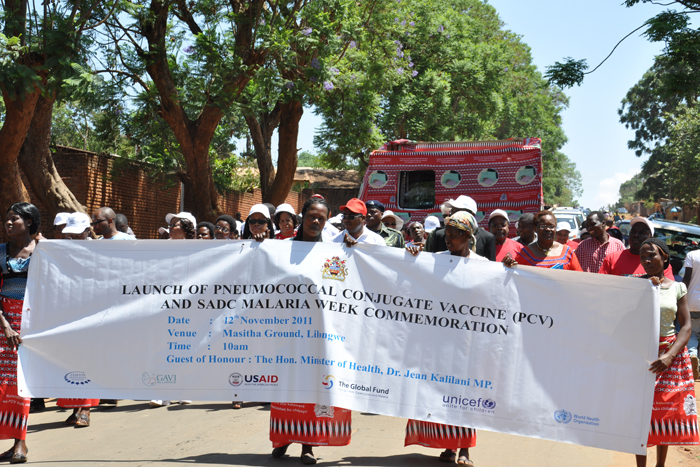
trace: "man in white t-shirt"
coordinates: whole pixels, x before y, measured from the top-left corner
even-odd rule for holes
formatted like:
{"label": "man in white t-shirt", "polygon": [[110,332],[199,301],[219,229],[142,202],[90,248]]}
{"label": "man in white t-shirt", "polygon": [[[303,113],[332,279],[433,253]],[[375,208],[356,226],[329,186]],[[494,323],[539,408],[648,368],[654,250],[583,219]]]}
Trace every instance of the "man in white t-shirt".
{"label": "man in white t-shirt", "polygon": [[386,246],[386,242],[382,236],[369,230],[365,225],[365,218],[367,214],[367,209],[364,202],[356,198],[352,198],[344,206],[340,206],[340,209],[343,214],[343,223],[345,230],[341,231],[332,241],[336,243],[344,243],[349,246],[355,243],[365,243]]}
{"label": "man in white t-shirt", "polygon": [[[691,317],[691,335],[687,345],[688,351],[690,355],[693,369],[694,377],[697,380],[699,376],[698,363],[698,344],[700,337],[700,250],[694,250],[687,254],[685,261],[685,274],[683,280],[687,288],[687,302]],[[693,274],[694,269],[697,273]]]}

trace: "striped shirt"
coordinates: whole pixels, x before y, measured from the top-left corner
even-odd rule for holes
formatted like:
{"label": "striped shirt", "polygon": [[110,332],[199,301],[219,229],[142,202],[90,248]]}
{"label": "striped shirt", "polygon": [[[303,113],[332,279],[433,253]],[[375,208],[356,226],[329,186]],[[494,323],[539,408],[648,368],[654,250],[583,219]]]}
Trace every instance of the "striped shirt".
{"label": "striped shirt", "polygon": [[576,255],[583,271],[587,272],[598,273],[601,268],[606,257],[616,252],[626,250],[623,242],[609,235],[607,243],[602,244],[595,238],[592,237],[582,241],[575,250]]}

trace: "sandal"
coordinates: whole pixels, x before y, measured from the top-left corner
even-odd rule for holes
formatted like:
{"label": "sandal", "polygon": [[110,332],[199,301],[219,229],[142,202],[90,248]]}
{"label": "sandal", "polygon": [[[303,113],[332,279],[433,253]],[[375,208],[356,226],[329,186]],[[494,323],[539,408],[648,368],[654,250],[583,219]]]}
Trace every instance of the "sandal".
{"label": "sandal", "polygon": [[445,450],[440,454],[439,459],[441,461],[447,463],[454,463],[456,458],[456,452],[449,450]]}
{"label": "sandal", "polygon": [[10,460],[10,464],[23,463],[27,462],[28,458],[28,447],[25,454],[18,453],[14,453],[11,458]]}
{"label": "sandal", "polygon": [[238,410],[236,409],[241,409],[241,401],[233,401],[232,404],[232,408]]}
{"label": "sandal", "polygon": [[474,465],[473,461],[472,461],[468,458],[465,456],[460,456],[457,461],[457,464],[460,465],[465,465],[473,467]]}
{"label": "sandal", "polygon": [[77,420],[75,424],[76,427],[89,427],[90,425],[90,416],[84,413],[81,413],[77,415]]}
{"label": "sandal", "polygon": [[302,463],[306,465],[312,465],[317,463],[317,460],[314,455],[313,452],[309,451],[302,454],[301,459]]}
{"label": "sandal", "polygon": [[76,425],[76,424],[78,420],[75,412],[74,412],[64,421],[65,425]]}

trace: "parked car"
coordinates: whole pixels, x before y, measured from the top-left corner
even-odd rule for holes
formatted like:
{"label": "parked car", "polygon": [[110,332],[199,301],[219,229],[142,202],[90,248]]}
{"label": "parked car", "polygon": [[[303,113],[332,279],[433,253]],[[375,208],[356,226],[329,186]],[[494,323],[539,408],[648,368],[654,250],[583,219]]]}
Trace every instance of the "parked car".
{"label": "parked car", "polygon": [[623,240],[626,246],[630,245],[629,244],[629,233],[631,228],[630,221],[628,220],[622,220],[615,223],[616,227],[620,230],[623,236]]}
{"label": "parked car", "polygon": [[557,219],[557,222],[568,222],[571,228],[569,236],[570,239],[578,238],[584,220],[583,213],[580,211],[572,209],[558,209],[552,212]]}
{"label": "parked car", "polygon": [[[655,236],[664,240],[668,246],[673,257],[677,257],[683,260],[689,252],[700,248],[700,226],[683,222],[667,220],[653,219],[651,222],[655,230]],[[680,275],[683,276],[683,270]]]}

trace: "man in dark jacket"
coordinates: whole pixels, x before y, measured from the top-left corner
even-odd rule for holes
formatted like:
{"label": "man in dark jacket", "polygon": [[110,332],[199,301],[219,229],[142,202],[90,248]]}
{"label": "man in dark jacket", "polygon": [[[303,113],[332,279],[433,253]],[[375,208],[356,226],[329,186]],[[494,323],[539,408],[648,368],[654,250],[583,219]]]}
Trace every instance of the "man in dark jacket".
{"label": "man in dark jacket", "polygon": [[[472,247],[476,254],[483,256],[494,262],[496,257],[495,237],[491,233],[480,227],[475,236],[475,243]],[[454,200],[450,200],[445,203],[445,207],[450,208],[450,216],[460,211],[467,211],[476,217],[477,207],[476,203],[470,196],[462,195]],[[425,251],[434,252],[446,251],[445,236],[445,229],[443,227],[432,231],[426,242]]]}

